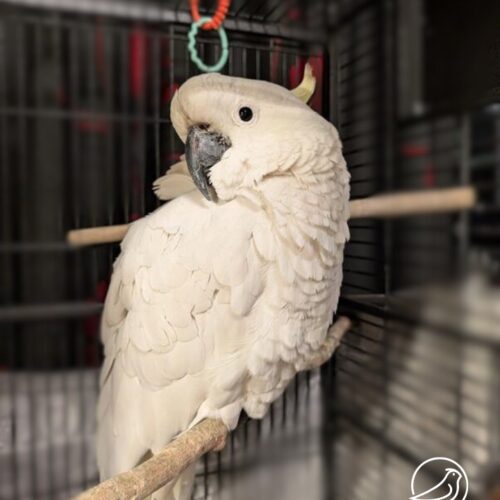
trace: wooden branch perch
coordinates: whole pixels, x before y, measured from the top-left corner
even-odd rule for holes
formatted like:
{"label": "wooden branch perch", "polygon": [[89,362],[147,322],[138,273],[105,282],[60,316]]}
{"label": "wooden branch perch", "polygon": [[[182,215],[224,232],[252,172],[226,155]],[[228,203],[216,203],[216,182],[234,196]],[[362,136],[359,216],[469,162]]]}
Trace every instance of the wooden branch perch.
{"label": "wooden branch perch", "polygon": [[108,500],[143,499],[175,478],[186,468],[204,454],[212,450],[221,450],[224,446],[228,432],[227,428],[221,421],[209,419],[201,422],[189,430],[182,434],[168,445],[159,453],[128,472],[125,472],[103,482],[77,496],[74,500]]}
{"label": "wooden branch perch", "polygon": [[[129,471],[118,475],[101,483],[77,496],[74,500],[125,500],[129,499],[140,500],[145,498],[172,480],[179,476],[187,467],[209,451],[219,451],[224,448],[228,432],[227,427],[219,420],[208,419],[201,422],[182,434],[164,448],[161,452]],[[312,368],[321,366],[328,360],[339,344],[343,336],[352,326],[351,321],[346,317],[340,315],[330,328],[325,347],[307,366]]]}
{"label": "wooden branch perch", "polygon": [[[390,218],[426,214],[452,212],[472,208],[476,202],[476,195],[474,189],[469,186],[454,188],[410,192],[394,194],[381,195],[358,200],[350,201],[350,218]],[[74,246],[83,246],[121,241],[125,235],[128,228],[127,224],[120,225],[96,227],[69,231],[67,235],[67,242]]]}

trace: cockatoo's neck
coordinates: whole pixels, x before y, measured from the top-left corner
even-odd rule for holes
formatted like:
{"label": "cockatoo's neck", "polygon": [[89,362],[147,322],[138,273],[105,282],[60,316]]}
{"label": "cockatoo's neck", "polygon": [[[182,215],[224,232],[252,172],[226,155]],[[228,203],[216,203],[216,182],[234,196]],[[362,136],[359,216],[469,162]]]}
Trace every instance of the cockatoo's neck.
{"label": "cockatoo's neck", "polygon": [[309,218],[315,226],[327,228],[331,223],[331,215],[339,209],[339,198],[341,194],[341,187],[336,185],[334,170],[320,174],[309,174],[298,177],[291,172],[286,174],[267,178],[254,188],[242,191],[241,196],[248,199],[255,205],[262,209],[273,222],[285,223],[291,225],[301,225]]}

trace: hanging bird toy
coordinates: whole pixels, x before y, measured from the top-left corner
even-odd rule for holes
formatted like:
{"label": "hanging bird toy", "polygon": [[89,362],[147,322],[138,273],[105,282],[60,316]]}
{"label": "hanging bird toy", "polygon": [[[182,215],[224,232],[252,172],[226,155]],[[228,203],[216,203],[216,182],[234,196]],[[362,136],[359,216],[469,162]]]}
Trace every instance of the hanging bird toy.
{"label": "hanging bird toy", "polygon": [[[192,61],[202,72],[218,72],[224,67],[227,62],[229,53],[228,40],[227,35],[222,25],[230,5],[230,0],[220,0],[216,12],[212,18],[208,17],[201,17],[199,11],[198,0],[191,0],[190,4],[192,16],[194,21],[188,34],[188,49]],[[204,30],[215,30],[218,32],[221,44],[221,55],[218,61],[213,65],[208,65],[201,60],[196,47],[196,37],[200,28]]]}

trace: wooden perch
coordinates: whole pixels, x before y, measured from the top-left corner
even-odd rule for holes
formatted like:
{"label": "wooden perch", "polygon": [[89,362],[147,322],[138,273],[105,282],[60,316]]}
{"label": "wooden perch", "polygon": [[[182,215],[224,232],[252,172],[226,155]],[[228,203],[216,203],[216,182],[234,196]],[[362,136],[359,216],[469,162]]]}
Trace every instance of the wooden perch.
{"label": "wooden perch", "polygon": [[424,214],[443,213],[472,208],[476,202],[476,194],[472,187],[467,186],[455,188],[441,189],[393,194],[380,195],[358,200],[354,200],[350,202],[350,218],[390,218],[419,215]]}
{"label": "wooden perch", "polygon": [[103,482],[77,496],[74,500],[117,500],[134,499],[139,500],[145,498],[175,478],[185,469],[208,451],[221,450],[224,446],[228,432],[227,428],[221,421],[210,419],[201,422],[181,435],[169,444],[159,453],[128,472],[125,472]]}
{"label": "wooden perch", "polygon": [[[476,195],[474,189],[469,186],[462,187],[381,195],[358,200],[350,201],[350,218],[390,218],[426,214],[452,212],[472,208],[476,202]],[[67,240],[72,246],[84,246],[105,243],[118,242],[122,240],[128,228],[127,224],[120,225],[96,227],[68,231]]]}
{"label": "wooden perch", "polygon": [[130,224],[124,224],[120,225],[114,225],[72,230],[67,233],[67,242],[76,247],[83,246],[106,243],[112,243],[121,241],[124,237]]}
{"label": "wooden perch", "polygon": [[[129,499],[140,500],[145,498],[175,478],[191,464],[209,451],[221,451],[225,445],[228,432],[227,427],[219,420],[208,419],[201,422],[182,434],[164,448],[161,452],[129,471],[118,475],[101,483],[77,496],[74,500],[125,500]],[[307,365],[307,369],[319,367],[329,359],[339,344],[344,334],[351,328],[352,324],[349,318],[340,315],[329,329],[329,334],[322,349],[318,353]]]}

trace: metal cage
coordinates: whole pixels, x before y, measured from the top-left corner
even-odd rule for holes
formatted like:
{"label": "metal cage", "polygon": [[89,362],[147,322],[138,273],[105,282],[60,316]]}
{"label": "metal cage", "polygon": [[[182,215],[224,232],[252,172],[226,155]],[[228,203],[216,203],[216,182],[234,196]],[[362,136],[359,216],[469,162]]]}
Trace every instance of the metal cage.
{"label": "metal cage", "polygon": [[[480,196],[480,207],[468,214],[415,217],[397,221],[362,219],[350,222],[351,240],[345,251],[344,282],[339,310],[356,321],[333,360],[319,372],[300,375],[262,421],[242,420],[223,453],[209,454],[200,464],[194,498],[256,498],[255,478],[265,475],[274,488],[258,493],[267,498],[395,499],[408,498],[408,479],[418,463],[429,456],[452,455],[468,470],[472,498],[484,498],[495,483],[500,450],[500,337],[475,327],[484,311],[466,298],[469,287],[492,300],[491,310],[500,320],[498,289],[483,278],[497,274],[500,257],[500,121],[498,79],[481,94],[482,100],[452,96],[444,103],[429,66],[434,50],[443,57],[442,42],[424,39],[423,18],[439,33],[442,15],[426,1],[366,0],[259,2],[234,0],[226,22],[231,48],[226,74],[269,80],[290,87],[299,82],[305,61],[311,62],[319,84],[311,106],[338,125],[350,174],[353,199],[388,191],[474,184]],[[101,350],[98,337],[99,316],[117,247],[110,245],[76,249],[64,242],[68,229],[130,222],[158,206],[150,185],[183,151],[169,120],[169,101],[178,86],[196,71],[187,55],[187,33],[190,17],[187,2],[122,0],[75,2],[68,0],[0,0],[0,499],[62,499],[97,483],[93,436]],[[210,60],[218,55],[218,39],[203,33],[200,46],[202,56]],[[450,278],[458,276],[465,285],[450,287]],[[297,477],[286,489],[280,478]],[[203,12],[210,12],[211,2],[202,2]]]}

